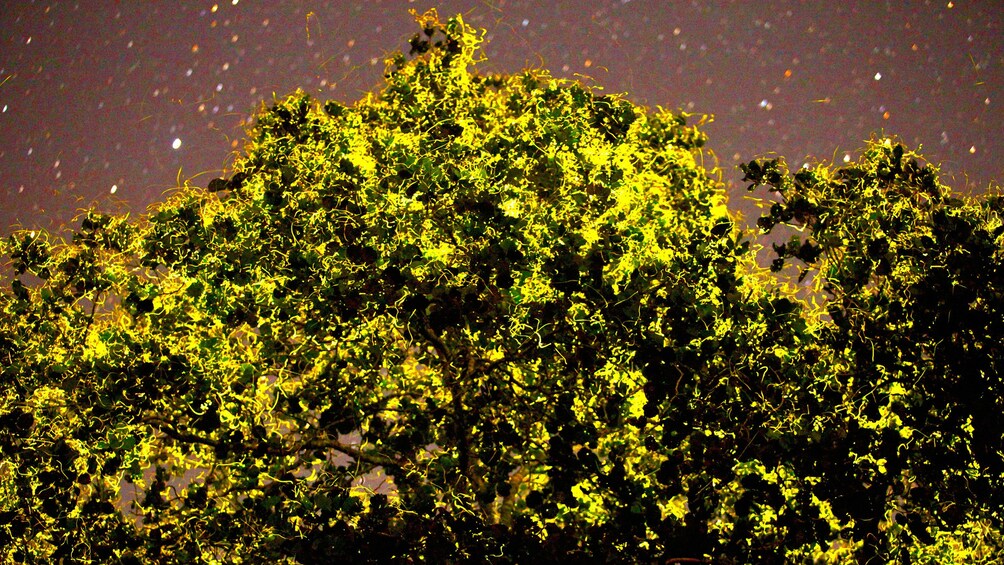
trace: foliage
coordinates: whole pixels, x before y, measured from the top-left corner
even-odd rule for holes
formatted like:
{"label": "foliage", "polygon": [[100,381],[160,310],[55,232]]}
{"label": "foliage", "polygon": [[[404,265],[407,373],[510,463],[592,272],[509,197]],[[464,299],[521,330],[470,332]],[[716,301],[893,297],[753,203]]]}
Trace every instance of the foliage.
{"label": "foliage", "polygon": [[506,77],[477,74],[482,36],[457,17],[442,24],[432,12],[419,16],[410,60],[398,53],[388,60],[387,86],[350,107],[296,93],[261,111],[234,174],[203,189],[187,185],[138,221],[88,211],[72,241],[59,243],[43,232],[18,232],[0,246],[15,275],[0,294],[0,550],[9,561],[150,562],[464,562],[709,560],[714,562],[895,560],[991,562],[1001,558],[1001,288],[1001,199],[953,199],[933,168],[890,140],[874,140],[858,164],[788,172],[779,160],[744,164],[747,179],[782,196],[759,225],[797,222],[803,230],[777,250],[773,271],[796,259],[818,287],[814,300],[755,264],[756,250],[725,205],[724,188],[703,165],[704,135],[683,116],[649,110],[536,70]]}

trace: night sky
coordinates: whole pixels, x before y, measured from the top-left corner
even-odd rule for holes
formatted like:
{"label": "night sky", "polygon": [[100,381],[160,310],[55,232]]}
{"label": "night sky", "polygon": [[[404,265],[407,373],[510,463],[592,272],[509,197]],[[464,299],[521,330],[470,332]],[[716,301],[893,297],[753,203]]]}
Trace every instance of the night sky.
{"label": "night sky", "polygon": [[813,159],[839,162],[852,157],[872,134],[894,134],[938,164],[954,189],[982,193],[991,182],[1004,183],[1000,133],[1004,130],[1004,3],[956,1],[836,2],[693,2],[648,0],[560,1],[282,1],[4,1],[0,9],[0,233],[7,234],[13,225],[57,229],[92,202],[107,210],[141,212],[185,179],[202,186],[223,173],[243,146],[243,125],[261,104],[301,88],[319,98],[351,103],[381,85],[385,56],[395,50],[407,51],[407,39],[418,29],[408,11],[437,7],[442,19],[461,12],[468,24],[489,30],[484,72],[516,72],[527,67],[545,67],[556,76],[581,79],[647,106],[713,114],[709,144],[731,185],[738,181],[737,163],[761,156],[784,155],[793,167]]}

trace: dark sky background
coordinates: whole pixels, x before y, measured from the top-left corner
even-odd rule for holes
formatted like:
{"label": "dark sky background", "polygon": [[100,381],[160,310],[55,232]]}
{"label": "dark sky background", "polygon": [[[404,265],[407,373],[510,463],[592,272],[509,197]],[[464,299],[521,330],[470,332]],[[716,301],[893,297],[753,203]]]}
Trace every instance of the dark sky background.
{"label": "dark sky background", "polygon": [[[181,180],[203,186],[222,173],[243,145],[243,125],[260,103],[302,88],[320,100],[335,99],[348,104],[381,85],[384,55],[407,48],[407,40],[417,29],[408,11],[437,7],[442,18],[462,12],[467,23],[488,30],[486,72],[516,72],[526,67],[546,67],[559,77],[587,76],[583,80],[626,95],[636,103],[716,116],[705,129],[730,185],[738,182],[737,164],[759,156],[784,155],[793,167],[812,159],[835,161],[851,158],[873,133],[895,134],[938,164],[954,189],[982,193],[991,182],[1004,183],[1000,133],[1004,130],[1004,2],[963,0],[703,2],[645,0],[559,1],[281,1],[4,1],[0,10],[0,234],[9,233],[12,225],[57,229],[93,202],[107,210],[142,212]],[[732,189],[736,207],[742,194]]]}

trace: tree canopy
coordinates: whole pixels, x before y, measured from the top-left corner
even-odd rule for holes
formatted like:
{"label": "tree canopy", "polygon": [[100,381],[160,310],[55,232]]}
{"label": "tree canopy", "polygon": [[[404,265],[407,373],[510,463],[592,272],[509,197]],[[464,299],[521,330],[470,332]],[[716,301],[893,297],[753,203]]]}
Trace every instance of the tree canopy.
{"label": "tree canopy", "polygon": [[758,228],[794,227],[769,269],[757,266],[758,235],[741,228],[716,170],[705,168],[705,136],[687,115],[641,106],[535,69],[512,75],[480,74],[482,31],[422,13],[409,55],[391,55],[383,88],[350,106],[295,93],[261,109],[231,176],[181,188],[140,218],[88,211],[68,242],[39,231],[16,231],[0,247],[12,273],[0,294],[0,557],[15,562],[452,562],[602,561],[619,562],[998,562],[1004,558],[1002,426],[1004,199],[957,197],[938,180],[938,169],[892,138],[873,138],[857,162],[789,170],[782,159],[752,161],[742,167],[751,190],[767,191],[773,202]]}

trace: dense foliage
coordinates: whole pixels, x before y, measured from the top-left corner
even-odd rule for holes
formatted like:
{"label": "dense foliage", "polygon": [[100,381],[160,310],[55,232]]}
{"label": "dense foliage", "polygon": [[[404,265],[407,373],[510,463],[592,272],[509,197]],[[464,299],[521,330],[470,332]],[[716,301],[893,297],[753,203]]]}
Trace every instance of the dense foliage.
{"label": "dense foliage", "polygon": [[[410,41],[414,57],[391,56],[385,88],[349,107],[296,93],[262,110],[231,178],[183,188],[138,220],[88,211],[71,242],[58,242],[44,232],[15,232],[0,248],[14,274],[0,292],[0,554],[13,562],[406,562],[649,561],[994,562],[1004,558],[1001,348],[1004,331],[1001,198],[953,198],[932,167],[891,139],[871,141],[858,163],[787,171],[782,160],[744,164],[747,181],[778,193],[759,227],[799,226],[768,272],[754,261],[758,250],[727,208],[723,186],[703,164],[704,135],[682,115],[650,110],[537,70],[505,77],[478,74],[481,36],[456,17],[443,24],[431,13],[416,17],[423,30]],[[783,278],[793,264],[816,289],[808,293]]]}

